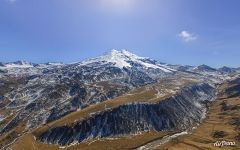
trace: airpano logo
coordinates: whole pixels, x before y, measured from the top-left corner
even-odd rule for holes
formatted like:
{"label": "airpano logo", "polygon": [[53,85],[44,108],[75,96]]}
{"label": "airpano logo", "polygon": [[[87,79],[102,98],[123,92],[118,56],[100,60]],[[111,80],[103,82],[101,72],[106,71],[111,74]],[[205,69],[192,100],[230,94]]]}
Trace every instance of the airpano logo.
{"label": "airpano logo", "polygon": [[216,141],[214,144],[215,147],[221,147],[230,146],[234,146],[237,144],[233,141]]}

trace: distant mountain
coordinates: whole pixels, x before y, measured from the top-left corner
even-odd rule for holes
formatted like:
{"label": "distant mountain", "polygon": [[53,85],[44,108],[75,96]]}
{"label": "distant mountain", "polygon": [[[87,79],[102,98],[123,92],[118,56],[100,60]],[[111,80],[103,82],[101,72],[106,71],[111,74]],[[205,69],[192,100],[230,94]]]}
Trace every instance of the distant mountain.
{"label": "distant mountain", "polygon": [[27,68],[32,67],[35,65],[31,63],[26,61],[17,61],[15,62],[7,63],[3,64],[3,67],[10,68]]}
{"label": "distant mountain", "polygon": [[193,66],[187,65],[177,65],[167,64],[168,66],[178,71],[194,71],[192,70],[196,67]]}
{"label": "distant mountain", "polygon": [[210,67],[206,65],[202,65],[198,66],[192,70],[199,72],[216,72],[217,70],[217,69]]}
{"label": "distant mountain", "polygon": [[0,67],[4,67],[4,63],[0,62]]}
{"label": "distant mountain", "polygon": [[219,72],[224,73],[232,73],[236,72],[236,68],[232,68],[224,66],[224,67],[218,69]]}
{"label": "distant mountain", "polygon": [[[213,68],[206,65],[195,66],[183,65],[177,65],[167,64],[145,57],[141,57],[134,54],[126,50],[117,50],[113,49],[100,56],[79,62],[75,63],[67,64],[60,63],[54,62],[56,63],[35,64],[30,62],[24,61],[18,61],[10,63],[0,63],[1,76],[5,74],[10,75],[18,76],[27,75],[34,75],[44,73],[44,74],[57,72],[61,74],[69,74],[81,76],[81,80],[84,80],[85,82],[102,81],[113,79],[123,79],[131,81],[133,86],[139,85],[146,82],[154,82],[154,80],[181,72],[184,72],[202,75],[215,77],[219,79],[223,79],[226,78],[221,76],[224,74],[228,74],[233,73],[238,70],[236,69],[225,67],[218,69]],[[138,80],[129,80],[129,76],[132,79],[136,79]]]}
{"label": "distant mountain", "polygon": [[8,63],[0,63],[0,70],[8,70],[8,73],[16,73],[20,74],[25,73],[31,73],[38,72],[39,74],[39,69],[48,69],[57,67],[64,68],[64,69],[74,67],[73,69],[75,72],[77,68],[86,67],[93,67],[95,68],[105,67],[117,68],[123,72],[128,70],[128,72],[133,70],[147,74],[153,78],[156,76],[158,77],[159,75],[164,76],[168,74],[172,74],[180,71],[184,71],[203,74],[205,75],[209,74],[210,75],[222,73],[220,74],[226,74],[233,73],[239,69],[232,68],[224,66],[224,67],[217,69],[211,67],[203,64],[199,66],[181,65],[177,65],[167,64],[145,57],[141,57],[134,54],[126,50],[117,50],[113,49],[113,50],[107,52],[103,55],[80,62],[69,64],[57,63],[59,62],[41,64],[37,64],[25,61],[19,61]]}

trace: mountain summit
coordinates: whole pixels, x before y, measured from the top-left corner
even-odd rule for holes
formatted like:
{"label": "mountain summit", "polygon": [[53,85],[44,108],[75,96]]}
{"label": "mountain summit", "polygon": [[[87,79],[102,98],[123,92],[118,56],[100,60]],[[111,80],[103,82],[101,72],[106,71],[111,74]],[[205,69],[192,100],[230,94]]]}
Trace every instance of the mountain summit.
{"label": "mountain summit", "polygon": [[80,63],[80,65],[88,65],[97,63],[108,64],[112,64],[116,67],[123,69],[124,68],[141,67],[145,69],[160,69],[161,71],[168,72],[176,71],[172,69],[165,65],[163,65],[154,60],[152,60],[146,57],[141,57],[134,54],[126,50],[116,50],[114,49],[110,51],[101,56],[95,58],[89,59]]}

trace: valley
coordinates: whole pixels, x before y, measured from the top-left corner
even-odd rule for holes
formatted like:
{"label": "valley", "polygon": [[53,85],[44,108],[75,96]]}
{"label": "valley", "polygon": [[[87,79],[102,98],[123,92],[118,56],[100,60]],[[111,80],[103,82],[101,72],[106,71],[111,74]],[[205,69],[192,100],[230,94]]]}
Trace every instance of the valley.
{"label": "valley", "polygon": [[222,68],[216,69],[205,65],[197,66],[186,66],[165,64],[145,57],[140,57],[125,50],[113,50],[101,56],[73,64],[34,64],[22,61],[12,63],[2,64],[0,68],[0,115],[1,119],[0,124],[1,129],[0,144],[1,149],[23,150],[58,149],[114,149],[201,149],[219,149],[213,145],[214,142],[223,140],[236,142],[235,146],[225,148],[232,149],[239,149],[239,84],[240,73],[238,68]]}

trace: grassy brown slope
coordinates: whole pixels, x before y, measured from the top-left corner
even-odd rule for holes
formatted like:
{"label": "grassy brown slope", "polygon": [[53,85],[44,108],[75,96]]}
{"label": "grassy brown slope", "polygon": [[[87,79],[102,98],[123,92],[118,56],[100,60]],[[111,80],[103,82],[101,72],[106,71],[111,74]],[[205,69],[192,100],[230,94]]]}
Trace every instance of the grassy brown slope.
{"label": "grassy brown slope", "polygon": [[[173,134],[175,133],[164,132],[158,133],[153,131],[151,132],[147,132],[140,135],[131,136],[118,138],[112,139],[95,139],[83,142],[79,144],[73,146],[67,147],[64,148],[67,150],[80,150],[78,149],[85,150],[126,150],[141,146],[147,143],[163,137],[169,134]],[[39,143],[35,141],[32,135],[28,134],[25,135],[25,136],[14,143],[10,148],[13,150],[56,150],[60,149],[58,146],[54,145],[50,145]]]}
{"label": "grassy brown slope", "polygon": [[176,85],[175,78],[170,78],[162,80],[161,80],[157,83],[152,85],[148,85],[137,89],[135,89],[121,96],[96,104],[90,106],[82,110],[75,112],[72,113],[60,119],[53,122],[51,122],[39,128],[33,132],[36,135],[38,135],[45,131],[50,127],[62,126],[63,125],[68,124],[72,124],[74,121],[86,118],[92,113],[97,112],[104,111],[106,107],[107,108],[114,108],[127,103],[139,102],[143,102],[154,103],[158,102],[161,100],[169,97],[176,93],[179,89],[189,84],[196,82],[197,81],[191,81],[187,80],[184,78],[179,78],[180,82],[178,80],[179,84],[180,85]]}
{"label": "grassy brown slope", "polygon": [[[127,103],[140,102],[144,102],[155,103],[161,100],[171,96],[177,92],[178,90],[187,85],[197,82],[199,80],[190,80],[184,77],[173,78],[166,78],[153,85],[148,85],[144,87],[133,90],[126,94],[122,96],[96,104],[90,106],[84,109],[70,114],[56,121],[47,124],[31,132],[24,135],[20,138],[11,146],[13,149],[17,149],[21,148],[26,149],[57,149],[59,146],[46,145],[38,143],[34,140],[33,135],[38,135],[49,129],[51,127],[61,126],[67,124],[72,124],[76,120],[83,119],[89,116],[89,114],[105,110],[105,108],[113,108]],[[102,145],[101,149],[106,149],[103,147],[112,147],[112,149],[117,146],[122,147],[126,146],[126,143],[129,143],[129,148],[139,146],[147,142],[160,137],[168,133],[146,133],[143,135],[135,136],[132,141],[128,137],[123,137],[116,140],[107,140],[99,141],[92,143],[90,147],[94,148],[95,147],[99,147],[99,145]],[[80,144],[73,147],[81,147],[81,149],[89,149],[89,145]]]}
{"label": "grassy brown slope", "polygon": [[[225,93],[225,90],[228,88],[233,86],[227,83],[220,86],[219,91],[219,95],[218,99],[211,104],[206,118],[200,126],[190,135],[183,136],[179,137],[168,143],[159,147],[158,149],[161,150],[216,150],[220,149],[233,150],[240,150],[240,129],[239,125],[240,117],[240,110],[238,106],[240,106],[240,97],[228,98],[230,96]],[[228,146],[222,148],[214,147],[213,143],[217,141],[234,141],[237,145],[234,147],[226,147]],[[228,105],[225,110],[223,107],[224,103]],[[236,124],[238,120],[238,125]]]}

